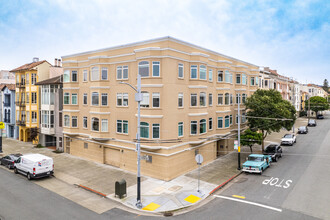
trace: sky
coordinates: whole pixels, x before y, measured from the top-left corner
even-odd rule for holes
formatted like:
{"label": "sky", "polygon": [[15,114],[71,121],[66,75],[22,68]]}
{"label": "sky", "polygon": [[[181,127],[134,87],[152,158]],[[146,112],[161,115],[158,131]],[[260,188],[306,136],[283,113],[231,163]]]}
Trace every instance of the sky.
{"label": "sky", "polygon": [[324,79],[330,80],[330,0],[205,0],[35,0],[0,0],[0,70],[10,70],[27,63],[32,62],[32,57],[39,57],[40,61],[45,59],[54,65],[54,58],[72,54],[161,37],[169,36],[230,56],[259,66],[263,66],[275,69],[282,75],[289,76],[303,84],[308,83],[323,84]]}

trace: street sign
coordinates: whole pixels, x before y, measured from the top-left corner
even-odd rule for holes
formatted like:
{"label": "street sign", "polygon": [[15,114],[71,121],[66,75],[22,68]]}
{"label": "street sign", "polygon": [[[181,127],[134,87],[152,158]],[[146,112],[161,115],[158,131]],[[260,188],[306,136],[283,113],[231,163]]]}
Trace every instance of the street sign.
{"label": "street sign", "polygon": [[198,165],[199,164],[200,165],[203,161],[203,156],[201,154],[197,154],[195,157],[195,159]]}
{"label": "street sign", "polygon": [[238,150],[238,140],[234,140],[234,149],[237,150]]}
{"label": "street sign", "polygon": [[4,129],[5,128],[5,124],[2,122],[0,122],[0,129]]}

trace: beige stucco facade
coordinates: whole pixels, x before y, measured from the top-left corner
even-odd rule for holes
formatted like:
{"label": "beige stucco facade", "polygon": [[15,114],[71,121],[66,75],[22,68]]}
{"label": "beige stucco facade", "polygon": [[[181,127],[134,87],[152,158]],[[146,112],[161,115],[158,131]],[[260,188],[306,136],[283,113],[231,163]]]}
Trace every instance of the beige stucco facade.
{"label": "beige stucco facade", "polygon": [[203,155],[205,164],[233,150],[233,144],[237,131],[236,117],[237,113],[236,94],[249,96],[257,89],[259,71],[258,66],[226,56],[216,52],[169,37],[157,39],[110,48],[66,56],[62,57],[64,71],[63,96],[63,131],[65,138],[64,146],[67,153],[135,172],[137,168],[137,155],[135,149],[135,141],[137,129],[137,104],[135,100],[135,91],[127,85],[119,83],[123,81],[135,87],[137,83],[137,74],[142,74],[142,91],[150,95],[144,95],[141,111],[142,160],[141,165],[141,174],[165,180],[170,180],[197,167],[195,156],[198,152]]}

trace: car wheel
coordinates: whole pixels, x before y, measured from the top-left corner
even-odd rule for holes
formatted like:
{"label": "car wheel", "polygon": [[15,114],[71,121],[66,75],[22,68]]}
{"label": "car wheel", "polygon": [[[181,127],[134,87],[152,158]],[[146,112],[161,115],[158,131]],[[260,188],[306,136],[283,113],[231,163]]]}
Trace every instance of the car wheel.
{"label": "car wheel", "polygon": [[281,155],[280,153],[279,158],[282,158],[282,154]]}
{"label": "car wheel", "polygon": [[275,156],[274,158],[274,162],[277,162],[277,157]]}
{"label": "car wheel", "polygon": [[260,176],[261,174],[262,176],[263,168],[261,168],[260,172]]}
{"label": "car wheel", "polygon": [[30,180],[31,180],[31,176],[29,172],[27,175],[27,179]]}
{"label": "car wheel", "polygon": [[14,173],[17,174],[18,174],[18,171],[16,167],[14,169]]}

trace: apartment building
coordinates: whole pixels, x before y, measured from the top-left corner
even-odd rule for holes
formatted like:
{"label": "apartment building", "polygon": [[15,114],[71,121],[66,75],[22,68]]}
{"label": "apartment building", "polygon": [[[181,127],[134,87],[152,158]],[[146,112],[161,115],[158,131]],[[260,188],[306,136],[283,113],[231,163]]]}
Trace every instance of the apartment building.
{"label": "apartment building", "polygon": [[[137,158],[135,142],[137,130],[137,104],[135,100],[135,92],[128,84],[136,88],[138,73],[142,78],[143,101],[141,101],[141,121],[140,125],[142,158],[141,165],[141,174],[165,180],[170,180],[197,167],[194,157],[198,153],[203,155],[205,164],[233,150],[233,142],[237,133],[237,103],[240,97],[243,103],[248,96],[258,89],[259,75],[259,67],[255,65],[170,37],[165,37],[151,40],[70,55],[62,57],[64,70],[63,81],[63,132],[65,139],[64,144],[65,152],[92,160],[135,172],[137,165]],[[241,105],[241,115],[245,114],[243,105]],[[243,115],[242,122],[246,121]]]}
{"label": "apartment building", "polygon": [[2,112],[0,113],[3,117],[3,120],[2,120],[5,124],[5,129],[1,130],[3,136],[10,138],[14,138],[14,139],[18,138],[18,127],[16,126],[15,117],[15,85],[13,84],[6,84],[8,85],[4,85],[0,91],[1,94],[3,98],[3,102],[0,103],[1,106],[2,104]]}
{"label": "apartment building", "polygon": [[[15,74],[16,80],[16,95],[15,93],[16,101],[15,100],[16,108],[16,125],[19,126],[19,140],[27,142],[32,140],[30,135],[31,133],[31,128],[39,127],[39,90],[37,85],[34,85],[39,81],[49,78],[49,69],[51,64],[44,60],[40,62],[38,58],[33,58],[33,62],[21,66],[10,71]],[[35,141],[38,143],[38,140]]]}

